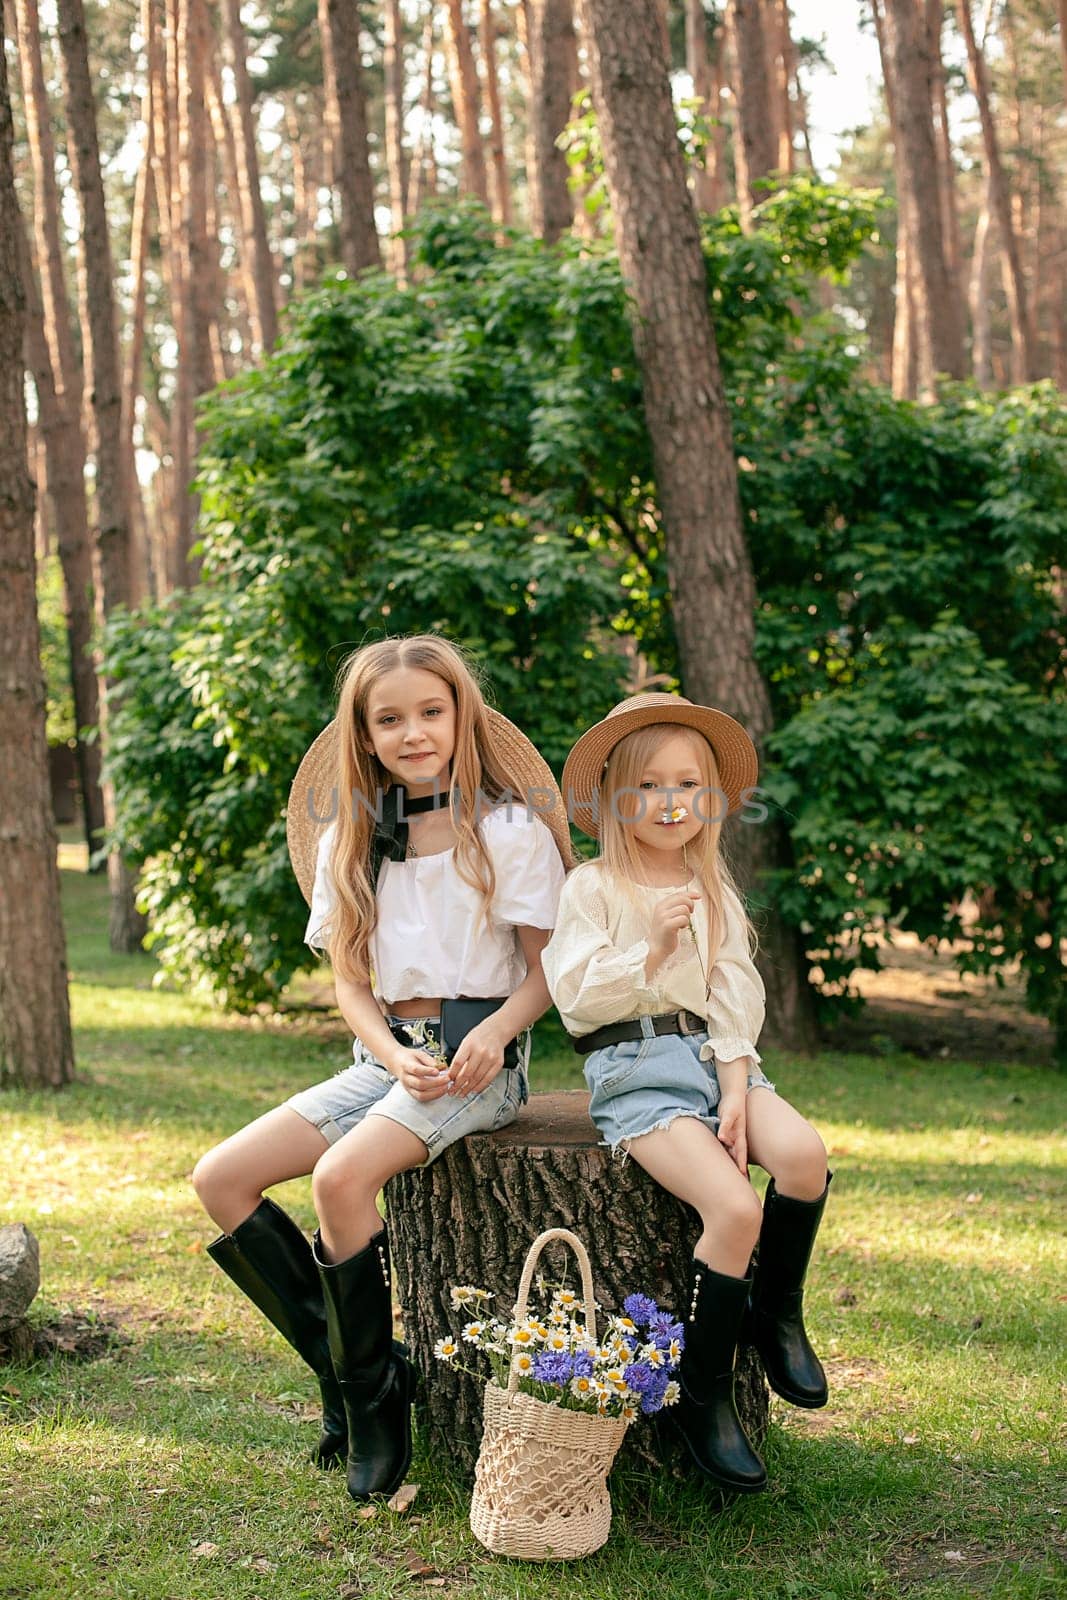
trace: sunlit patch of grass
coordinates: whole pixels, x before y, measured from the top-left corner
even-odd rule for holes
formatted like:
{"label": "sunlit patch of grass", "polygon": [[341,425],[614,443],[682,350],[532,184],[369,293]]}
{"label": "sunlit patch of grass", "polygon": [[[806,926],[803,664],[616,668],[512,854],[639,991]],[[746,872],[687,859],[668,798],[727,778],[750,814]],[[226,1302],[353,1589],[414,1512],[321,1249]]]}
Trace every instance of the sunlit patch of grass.
{"label": "sunlit patch of grass", "polygon": [[[39,1320],[70,1309],[117,1334],[97,1358],[0,1369],[0,1596],[5,1600],[294,1600],[361,1595],[384,1600],[433,1587],[477,1600],[672,1600],[707,1595],[742,1600],[1044,1600],[1065,1592],[1063,1557],[1064,1144],[1065,1083],[1048,1071],[991,1062],[921,1062],[901,1051],[872,1057],[831,1050],[809,1061],[770,1052],[769,1075],[825,1134],[836,1174],[807,1297],[809,1321],[831,1372],[832,1405],[814,1414],[773,1402],[767,1494],[728,1504],[698,1484],[659,1482],[629,1466],[613,1478],[616,1522],[605,1550],[575,1566],[497,1562],[471,1539],[465,1490],[443,1461],[417,1449],[411,1476],[422,1485],[412,1512],[359,1519],[337,1474],[321,1475],[305,1459],[316,1430],[312,1383],[291,1352],[204,1257],[211,1231],[187,1180],[197,1156],[222,1135],[345,1062],[350,1044],[336,1019],[231,1018],[153,984],[153,962],[107,951],[105,883],[65,871],[79,1082],[63,1094],[7,1093],[0,1101],[0,1220],[25,1219],[41,1240],[44,1285],[34,1313]],[[544,1022],[535,1039],[535,1088],[581,1088],[581,1065],[554,1022]],[[306,1227],[313,1218],[307,1181],[277,1191]]]}

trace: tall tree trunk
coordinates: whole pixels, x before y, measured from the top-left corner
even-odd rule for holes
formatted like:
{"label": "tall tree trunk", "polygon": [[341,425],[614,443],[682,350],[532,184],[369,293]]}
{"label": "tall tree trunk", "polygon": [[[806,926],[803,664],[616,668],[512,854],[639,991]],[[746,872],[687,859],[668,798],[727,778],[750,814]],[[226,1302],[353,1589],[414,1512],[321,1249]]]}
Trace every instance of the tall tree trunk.
{"label": "tall tree trunk", "polygon": [[424,27],[423,41],[424,69],[423,89],[420,101],[420,132],[416,154],[410,165],[407,211],[410,216],[416,216],[429,189],[431,195],[437,193],[436,166],[433,154],[433,135],[432,126],[435,106],[434,81],[434,9],[431,5]]}
{"label": "tall tree trunk", "polygon": [[0,1026],[0,1085],[61,1086],[74,1078],[65,945],[45,733],[45,695],[37,614],[33,490],[28,471],[22,352],[24,303],[19,247],[22,231],[14,184],[13,129],[3,18],[0,14],[0,724],[5,732],[0,744]]}
{"label": "tall tree trunk", "polygon": [[918,391],[922,398],[932,398],[938,372],[958,378],[963,376],[963,340],[960,302],[947,267],[941,226],[939,177],[933,127],[927,31],[917,9],[918,0],[885,0],[885,33],[893,96],[899,157],[897,161],[898,205],[915,271],[910,275],[915,326]]}
{"label": "tall tree trunk", "polygon": [[[69,131],[68,152],[80,204],[79,285],[87,336],[87,365],[91,381],[98,528],[94,572],[97,616],[100,624],[117,604],[128,604],[130,593],[129,513],[121,423],[121,389],[113,296],[113,275],[82,0],[56,0]],[[140,947],[145,924],[134,908],[133,880],[118,851],[109,854],[110,940],[113,950],[130,951]],[[109,721],[106,692],[100,695],[100,738],[106,767]],[[111,829],[116,824],[115,794],[107,780],[103,786],[106,825]]]}
{"label": "tall tree trunk", "polygon": [[34,180],[34,231],[51,364],[57,390],[62,398],[69,397],[80,413],[82,402],[83,378],[73,339],[64,272],[65,251],[62,244],[59,201],[55,173],[55,155],[50,107],[46,88],[37,0],[15,0],[18,48],[26,126]]}
{"label": "tall tree trunk", "polygon": [[[634,302],[633,331],[663,519],[674,620],[686,694],[701,702],[723,706],[739,716],[759,748],[771,730],[770,700],[754,657],[755,583],[742,524],[732,437],[709,310],[705,265],[676,128],[657,0],[583,0],[582,10],[597,115],[622,270]],[[772,915],[764,942],[771,1025],[780,1037],[810,1044],[814,1036],[813,1008],[805,979],[803,952],[794,932]],[[785,847],[774,825],[741,827],[734,842],[744,880],[758,901],[763,872],[777,865]]]}
{"label": "tall tree trunk", "polygon": [[493,214],[496,221],[503,226],[509,225],[512,219],[511,194],[505,147],[504,128],[497,67],[497,21],[492,0],[481,0],[480,27],[480,50],[485,79],[486,108],[489,116]]}
{"label": "tall tree trunk", "polygon": [[[253,259],[249,252],[239,211],[241,182],[238,171],[237,139],[234,124],[225,103],[220,62],[212,58],[206,76],[207,104],[215,151],[221,163],[223,191],[228,201],[227,213],[235,234],[241,237],[236,270],[229,273],[229,283],[237,307],[236,320],[245,364],[251,360],[254,352],[262,352],[262,331],[256,311],[258,294]],[[209,205],[208,235],[212,236],[212,211],[216,217],[215,228],[217,234],[218,207],[214,202],[213,186],[209,185],[207,198]],[[225,287],[220,284],[216,297],[220,305],[225,303]],[[271,281],[272,306],[274,288]]]}
{"label": "tall tree trunk", "polygon": [[[123,381],[121,430],[126,457],[126,480],[130,489],[131,581],[131,603],[136,604],[155,593],[144,510],[137,474],[134,434],[136,400],[140,390],[144,348],[146,305],[146,273],[150,243],[150,216],[152,189],[152,164],[155,133],[152,109],[152,74],[148,71],[141,103],[141,119],[145,132],[145,147],[136,177],[130,243],[132,294],[129,337]],[[152,23],[150,0],[141,0],[141,28],[147,51]]]}
{"label": "tall tree trunk", "polygon": [[742,226],[746,231],[752,228],[752,210],[763,194],[755,185],[774,170],[778,157],[770,82],[768,77],[762,0],[727,0],[725,19],[726,35],[735,66],[733,87],[736,105],[734,121],[734,152],[738,202]]}
{"label": "tall tree trunk", "polygon": [[987,174],[974,241],[969,293],[972,322],[972,371],[976,383],[984,389],[990,388],[993,382],[991,321],[989,299],[989,265],[991,245],[992,202]]}
{"label": "tall tree trunk", "polygon": [[978,104],[988,178],[1003,251],[1007,267],[1005,280],[1012,340],[1012,378],[1015,383],[1027,383],[1036,372],[1035,344],[1028,296],[1011,208],[1011,195],[1000,157],[999,143],[991,109],[985,60],[975,38],[969,0],[955,0],[956,10],[967,51],[970,82]]}
{"label": "tall tree trunk", "polygon": [[473,196],[488,206],[488,191],[484,152],[479,124],[479,91],[469,28],[464,18],[462,0],[446,0],[448,54],[451,90],[455,117],[461,140],[460,192]]}
{"label": "tall tree trunk", "polygon": [[381,254],[374,216],[374,188],[369,157],[367,114],[361,51],[359,10],[353,0],[319,0],[320,33],[322,37],[326,95],[330,111],[329,121],[336,133],[333,176],[340,198],[340,230],[342,263],[351,277],[381,266]]}
{"label": "tall tree trunk", "polygon": [[407,243],[400,235],[406,224],[407,165],[403,141],[404,66],[403,52],[404,30],[399,0],[384,0],[384,107],[386,158],[389,182],[391,221],[393,236],[393,269],[400,283],[405,280],[407,265]]}
{"label": "tall tree trunk", "polygon": [[777,166],[780,171],[791,175],[795,171],[794,122],[790,87],[793,74],[793,51],[789,0],[771,0],[774,14],[771,23],[771,35],[775,41],[775,89],[778,105],[778,130],[779,136]]}
{"label": "tall tree trunk", "polygon": [[240,0],[225,0],[223,9],[236,95],[235,109],[237,129],[236,150],[242,237],[242,255],[249,261],[255,293],[251,306],[253,339],[258,352],[270,351],[277,339],[277,317],[271,255],[260,183],[251,81],[248,73],[244,32],[240,15]]}
{"label": "tall tree trunk", "polygon": [[903,154],[897,119],[892,67],[881,0],[870,0],[881,63],[886,106],[894,152],[894,167],[898,198],[896,224],[894,308],[891,348],[891,385],[893,396],[898,399],[914,399],[917,393],[918,375],[915,299],[915,253],[908,236],[908,217],[898,199],[907,180],[902,170]]}
{"label": "tall tree trunk", "polygon": [[556,142],[569,119],[572,86],[570,76],[574,50],[574,21],[572,0],[530,0],[529,19],[530,100],[528,115],[528,184],[531,231],[550,244],[571,226],[574,211],[567,183],[567,163]]}
{"label": "tall tree trunk", "polygon": [[940,185],[941,215],[946,264],[957,295],[962,294],[962,251],[955,168],[948,114],[946,78],[941,47],[944,15],[944,0],[926,0],[925,16],[931,67],[931,86],[935,137]]}
{"label": "tall tree trunk", "polygon": [[57,393],[45,327],[45,316],[26,236],[20,220],[21,268],[26,310],[25,329],[26,366],[34,380],[45,459],[45,482],[55,513],[58,552],[64,581],[64,601],[73,705],[77,732],[76,753],[85,829],[90,861],[101,847],[104,819],[99,740],[84,740],[80,730],[98,725],[99,715],[97,679],[92,657],[92,605],[91,538],[85,492],[85,454],[80,415],[72,396]]}
{"label": "tall tree trunk", "polygon": [[[717,85],[714,91],[707,35],[707,20],[702,0],[685,0],[686,67],[692,81],[694,98],[699,100],[699,114],[709,120],[719,117]],[[701,161],[694,168],[694,202],[699,213],[711,213],[721,203],[716,192],[716,179],[713,154],[714,146],[710,138]]]}

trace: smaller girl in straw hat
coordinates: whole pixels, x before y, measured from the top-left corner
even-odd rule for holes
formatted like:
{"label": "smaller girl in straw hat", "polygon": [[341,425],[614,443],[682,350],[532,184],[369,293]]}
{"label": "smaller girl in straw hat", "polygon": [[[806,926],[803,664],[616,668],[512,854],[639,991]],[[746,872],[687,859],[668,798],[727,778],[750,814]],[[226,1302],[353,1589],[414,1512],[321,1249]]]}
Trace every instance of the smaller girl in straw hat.
{"label": "smaller girl in straw hat", "polygon": [[[656,1181],[698,1211],[703,1229],[695,1244],[677,1420],[696,1463],[716,1484],[737,1491],[757,1491],[767,1482],[764,1465],[745,1434],[734,1404],[733,1371],[742,1318],[751,1312],[751,1333],[774,1391],[797,1406],[820,1407],[827,1401],[826,1377],[806,1335],[802,1314],[803,1282],[828,1190],[826,1151],[818,1134],[775,1090],[761,1069],[756,1043],[764,1018],[764,987],[753,962],[750,926],[720,851],[721,823],[748,800],[758,776],[755,749],[741,725],[722,712],[667,694],[640,694],[623,702],[578,741],[564,766],[563,790],[576,823],[600,842],[600,858],[576,868],[564,884],[555,930],[542,958],[550,993],[585,1064],[592,1119],[613,1150],[628,1152]],[[750,1159],[772,1176],[763,1208],[747,1177]],[[755,1281],[749,1265],[758,1241]]]}
{"label": "smaller girl in straw hat", "polygon": [[[550,1003],[540,963],[570,856],[568,824],[550,769],[518,728],[486,706],[471,670],[456,647],[434,635],[372,643],[356,652],[345,665],[336,719],[311,746],[294,781],[288,811],[289,852],[311,912],[306,941],[330,953],[339,1008],[355,1036],[353,1063],[334,1077],[294,1095],[204,1156],[192,1175],[199,1197],[223,1234],[207,1248],[214,1259],[299,1353],[320,1380],[324,1427],[315,1457],[322,1466],[347,1458],[347,1490],[356,1499],[397,1488],[410,1462],[411,1367],[392,1337],[389,1252],[375,1200],[392,1175],[434,1159],[463,1135],[508,1124],[527,1095],[528,1029]],[[264,1190],[309,1172],[320,1227],[312,1244]]]}

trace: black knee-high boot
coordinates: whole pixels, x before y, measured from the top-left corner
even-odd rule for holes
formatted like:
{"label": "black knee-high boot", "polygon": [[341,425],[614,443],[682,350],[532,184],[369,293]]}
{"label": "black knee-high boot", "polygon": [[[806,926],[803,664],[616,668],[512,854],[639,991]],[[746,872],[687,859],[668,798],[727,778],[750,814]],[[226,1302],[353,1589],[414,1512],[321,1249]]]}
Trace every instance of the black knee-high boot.
{"label": "black knee-high boot", "polygon": [[685,1342],[679,1370],[681,1394],[675,1415],[677,1422],[697,1466],[719,1486],[737,1492],[754,1492],[766,1485],[766,1472],[762,1461],[750,1444],[736,1410],[734,1395],[734,1368],[739,1335],[752,1280],[734,1278],[718,1273],[698,1260],[694,1264],[689,1314],[685,1326]]}
{"label": "black knee-high boot", "polygon": [[772,1178],[765,1197],[752,1302],[752,1337],[763,1363],[769,1384],[776,1393],[795,1406],[814,1409],[826,1405],[828,1394],[826,1376],[807,1336],[803,1318],[803,1288],[810,1257],[823,1212],[832,1174],[827,1174],[827,1186],[819,1198],[808,1202],[779,1194]]}
{"label": "black knee-high boot", "polygon": [[330,1355],[322,1287],[310,1244],[298,1225],[275,1203],[267,1198],[230,1234],[223,1234],[206,1248],[213,1259],[293,1347],[318,1378],[323,1406],[322,1434],[311,1458],[323,1467],[339,1464],[347,1449],[347,1429],[343,1402]]}
{"label": "black knee-high boot", "polygon": [[376,1493],[391,1493],[401,1484],[411,1459],[411,1406],[415,1375],[408,1359],[393,1343],[388,1238],[383,1229],[365,1248],[345,1261],[331,1265],[324,1261],[320,1234],[316,1234],[313,1247],[324,1293],[330,1349],[346,1414],[349,1440],[346,1475],[348,1493],[358,1501]]}

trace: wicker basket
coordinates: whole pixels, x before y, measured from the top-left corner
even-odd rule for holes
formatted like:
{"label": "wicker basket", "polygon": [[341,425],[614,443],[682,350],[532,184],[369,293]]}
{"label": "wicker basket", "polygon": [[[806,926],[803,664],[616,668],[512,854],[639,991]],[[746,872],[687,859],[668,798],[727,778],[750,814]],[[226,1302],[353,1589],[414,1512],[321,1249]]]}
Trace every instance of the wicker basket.
{"label": "wicker basket", "polygon": [[[486,1548],[497,1554],[532,1560],[576,1559],[596,1551],[607,1539],[611,1521],[611,1505],[606,1479],[629,1424],[625,1420],[569,1410],[517,1390],[518,1376],[513,1366],[505,1389],[490,1381],[486,1387],[483,1431],[470,1514],[471,1531]],[[516,1320],[524,1319],[535,1265],[546,1243],[562,1239],[576,1252],[581,1271],[587,1333],[597,1339],[591,1270],[587,1253],[580,1240],[566,1229],[552,1229],[541,1234],[532,1244],[524,1266],[515,1311]]]}

